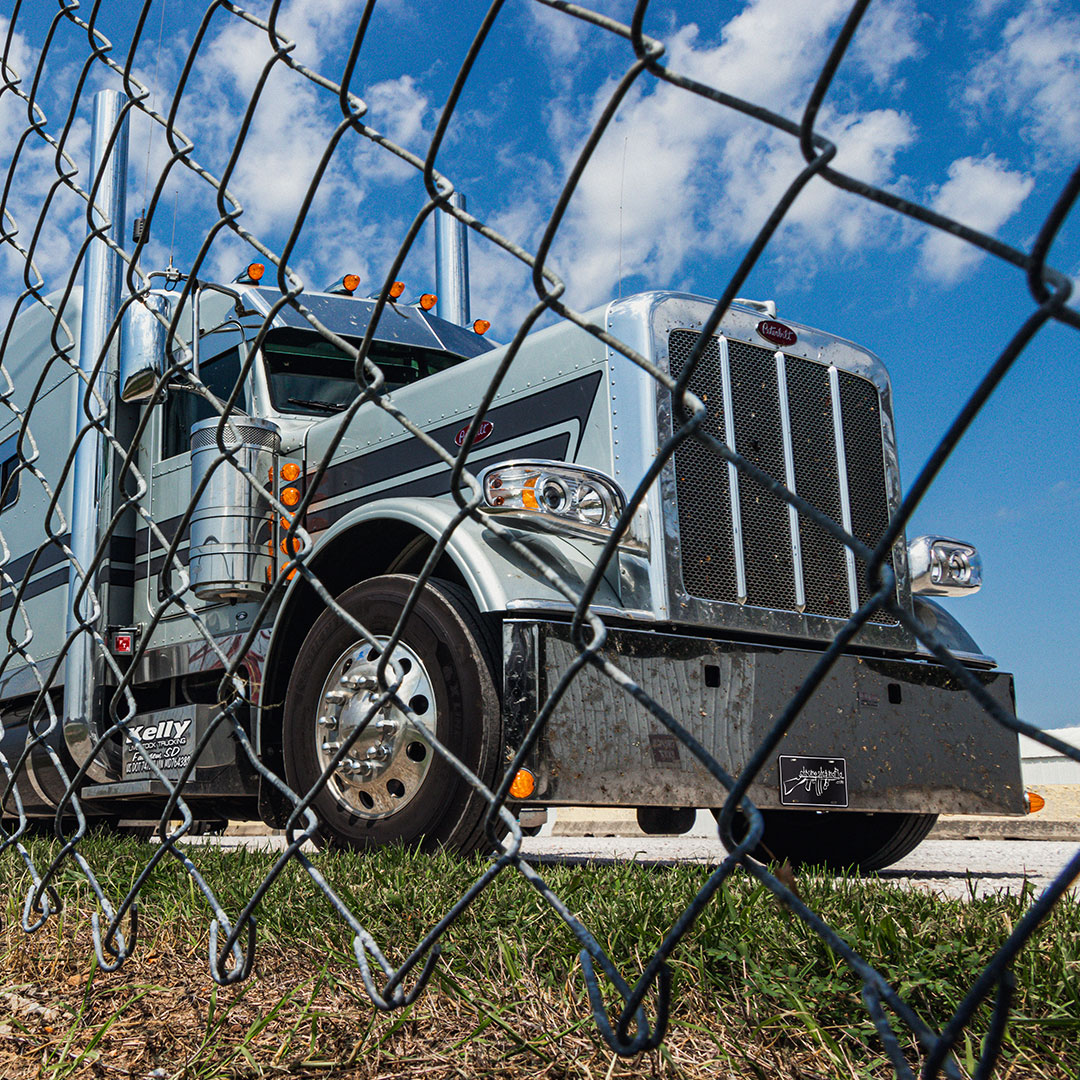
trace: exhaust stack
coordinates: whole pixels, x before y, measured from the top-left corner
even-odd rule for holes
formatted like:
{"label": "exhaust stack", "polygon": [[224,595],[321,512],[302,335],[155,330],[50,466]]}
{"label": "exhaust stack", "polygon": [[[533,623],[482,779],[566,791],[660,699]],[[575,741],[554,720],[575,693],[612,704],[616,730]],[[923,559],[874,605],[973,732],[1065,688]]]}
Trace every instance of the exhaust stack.
{"label": "exhaust stack", "polygon": [[[97,682],[94,676],[95,643],[90,631],[80,630],[80,622],[90,618],[98,595],[95,576],[88,571],[97,548],[102,510],[108,511],[108,493],[103,480],[106,450],[103,437],[91,431],[78,444],[72,473],[71,548],[75,560],[69,568],[69,593],[66,630],[71,642],[64,668],[64,735],[68,748],[79,767],[86,762],[96,740],[93,689]],[[105,154],[121,113],[122,95],[114,90],[102,90],[95,95],[92,127],[89,190],[100,171],[92,218],[94,225],[118,245],[123,246],[128,147],[128,128],[126,117],[107,160]],[[89,380],[119,309],[123,262],[100,237],[91,242],[86,253],[78,360],[79,368]],[[98,411],[97,399],[81,381],[74,393],[73,438],[89,421],[83,408],[86,400],[92,415]],[[109,425],[112,361],[104,363],[90,386],[105,402],[106,415],[95,418]],[[87,771],[89,778],[103,782],[114,778],[100,757],[91,762]],[[75,600],[83,584],[75,565],[90,578],[76,612]],[[101,628],[107,620],[99,615]]]}
{"label": "exhaust stack", "polygon": [[[470,310],[467,226],[445,210],[437,210],[435,222],[437,314],[448,321],[466,327],[471,321]],[[449,204],[463,211],[466,207],[465,195],[455,191],[450,197]]]}

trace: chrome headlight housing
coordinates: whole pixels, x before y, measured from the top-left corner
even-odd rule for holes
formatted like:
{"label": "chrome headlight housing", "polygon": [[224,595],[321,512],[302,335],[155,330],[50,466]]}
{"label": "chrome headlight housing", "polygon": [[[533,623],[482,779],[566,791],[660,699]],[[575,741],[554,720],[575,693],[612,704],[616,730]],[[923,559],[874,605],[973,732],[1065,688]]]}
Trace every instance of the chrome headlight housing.
{"label": "chrome headlight housing", "polygon": [[982,586],[982,569],[981,558],[973,545],[947,537],[930,535],[917,537],[908,544],[908,556],[913,594],[932,596],[956,596],[971,595]]}
{"label": "chrome headlight housing", "polygon": [[585,467],[550,461],[508,461],[489,466],[480,475],[485,501],[480,510],[492,514],[511,515],[532,527],[584,536],[604,541],[615,528],[626,506],[625,496],[617,484],[601,472]]}

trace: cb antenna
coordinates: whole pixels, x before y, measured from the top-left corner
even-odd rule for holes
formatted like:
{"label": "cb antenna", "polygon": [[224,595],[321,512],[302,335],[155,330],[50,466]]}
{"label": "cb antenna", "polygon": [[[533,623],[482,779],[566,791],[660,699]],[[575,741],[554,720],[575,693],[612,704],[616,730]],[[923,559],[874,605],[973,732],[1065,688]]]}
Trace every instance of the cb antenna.
{"label": "cb antenna", "polygon": [[[134,220],[132,239],[133,243],[137,244],[142,241],[146,233],[147,209],[145,201],[148,184],[148,178],[154,129],[154,123],[151,117],[147,141],[146,157],[142,190],[144,199],[141,214]],[[159,37],[155,62],[153,86],[157,87],[162,48],[165,11],[167,0],[161,0],[161,16],[159,28]],[[156,92],[152,89],[150,97],[151,109],[155,100]]]}

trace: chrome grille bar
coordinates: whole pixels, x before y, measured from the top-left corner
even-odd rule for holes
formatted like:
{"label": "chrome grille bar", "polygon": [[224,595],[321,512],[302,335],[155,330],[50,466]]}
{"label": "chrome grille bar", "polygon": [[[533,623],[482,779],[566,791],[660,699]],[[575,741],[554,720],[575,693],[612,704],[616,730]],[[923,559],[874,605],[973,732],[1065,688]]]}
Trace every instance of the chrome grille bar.
{"label": "chrome grille bar", "polygon": [[[775,354],[777,383],[785,473],[785,484],[792,493],[796,493],[796,487],[792,428],[789,408],[785,358],[783,352],[778,350]],[[805,608],[806,601],[798,513],[790,503],[787,508],[789,522],[796,609],[802,612]]]}
{"label": "chrome grille bar", "polygon": [[[839,376],[838,369],[831,364],[828,369],[838,476],[842,519],[841,524],[849,534],[853,534],[850,500],[840,399]],[[857,572],[854,552],[851,547],[845,544],[844,548],[851,612],[857,611],[859,606]]]}
{"label": "chrome grille bar", "polygon": [[[733,463],[728,462],[728,468],[737,598],[739,603],[745,603],[748,595],[747,588],[740,505],[738,471]],[[719,340],[725,434],[725,441],[732,450],[736,450],[735,423],[730,362],[727,338]]]}

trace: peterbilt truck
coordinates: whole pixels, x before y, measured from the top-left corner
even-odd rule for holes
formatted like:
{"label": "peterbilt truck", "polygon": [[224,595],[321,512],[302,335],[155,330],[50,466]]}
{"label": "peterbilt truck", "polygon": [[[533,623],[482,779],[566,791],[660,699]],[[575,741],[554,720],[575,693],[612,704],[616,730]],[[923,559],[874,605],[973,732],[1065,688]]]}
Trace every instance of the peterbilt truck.
{"label": "peterbilt truck", "polygon": [[[730,776],[738,776],[831,641],[871,595],[864,563],[834,535],[693,437],[680,441],[629,522],[623,510],[682,416],[653,374],[570,321],[527,336],[479,425],[472,422],[506,350],[400,296],[382,308],[367,355],[386,381],[349,416],[361,388],[350,346],[361,344],[378,306],[341,288],[288,302],[249,272],[229,284],[164,279],[127,308],[119,347],[104,374],[106,423],[118,440],[104,451],[93,514],[73,514],[69,454],[75,427],[86,425],[86,385],[63,359],[79,350],[81,291],[72,290],[58,319],[41,305],[19,318],[3,352],[15,402],[35,402],[21,418],[13,414],[0,431],[0,530],[7,551],[1,600],[9,649],[0,677],[5,827],[70,816],[69,779],[91,824],[144,825],[167,813],[172,780],[200,823],[247,818],[282,827],[295,806],[251,763],[249,752],[301,797],[329,773],[312,804],[321,843],[363,849],[397,841],[469,852],[484,845],[488,803],[432,746],[435,738],[493,791],[547,699],[579,655],[572,598],[590,583],[615,529],[622,529],[591,601],[607,632],[601,654],[688,730]],[[882,607],[856,633],[748,789],[766,824],[755,855],[879,868],[911,851],[941,813],[1023,813],[1017,738],[994,721],[892,612]],[[702,428],[873,549],[900,505],[901,493],[889,379],[879,359],[858,345],[778,316],[771,305],[736,301],[702,347],[713,300],[655,291],[608,303],[587,318],[675,379],[697,350],[702,354],[687,387],[707,409]],[[636,808],[647,831],[684,831],[695,808],[720,808],[728,792],[669,728],[595,664],[584,664],[565,690],[515,777],[506,803],[527,828],[549,807],[592,805]],[[978,552],[958,540],[899,536],[888,562],[898,607],[915,614],[1008,712],[1014,711],[1012,681],[934,598],[979,586]],[[65,650],[78,604],[97,634],[88,666],[85,716],[65,704]],[[452,457],[471,439],[467,466],[483,487],[483,506],[460,520],[448,462],[395,415],[400,413]],[[58,522],[92,530],[98,612],[91,615],[69,563]],[[380,645],[391,640],[416,578],[444,545],[379,677]],[[247,689],[230,702],[221,675],[229,663]],[[129,685],[135,713],[115,691],[120,675]],[[392,677],[396,701],[375,709]]]}

